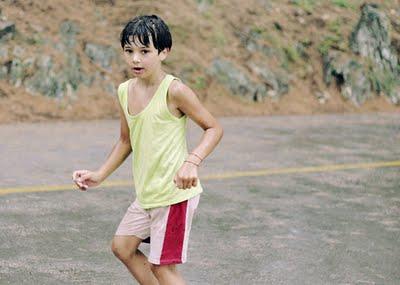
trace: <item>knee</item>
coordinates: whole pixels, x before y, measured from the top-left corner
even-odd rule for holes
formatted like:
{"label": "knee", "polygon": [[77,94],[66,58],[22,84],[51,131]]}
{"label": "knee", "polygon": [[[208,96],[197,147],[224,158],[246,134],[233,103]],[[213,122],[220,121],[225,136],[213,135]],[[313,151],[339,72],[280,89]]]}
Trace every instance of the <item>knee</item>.
{"label": "knee", "polygon": [[176,268],[175,264],[163,265],[159,265],[150,263],[150,266],[151,270],[156,277],[161,277],[166,274],[171,272],[175,272]]}
{"label": "knee", "polygon": [[113,239],[111,243],[111,249],[113,253],[116,257],[122,261],[126,261],[130,259],[132,256],[132,252],[121,243]]}

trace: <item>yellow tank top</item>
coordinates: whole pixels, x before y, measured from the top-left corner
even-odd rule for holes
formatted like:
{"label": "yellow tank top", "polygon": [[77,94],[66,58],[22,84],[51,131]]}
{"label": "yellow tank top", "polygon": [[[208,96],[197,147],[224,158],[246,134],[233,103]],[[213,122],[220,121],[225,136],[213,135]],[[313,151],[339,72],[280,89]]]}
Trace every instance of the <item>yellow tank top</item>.
{"label": "yellow tank top", "polygon": [[186,135],[187,115],[178,118],[169,111],[167,104],[167,94],[170,83],[175,79],[181,80],[171,75],[167,74],[159,85],[157,90],[148,104],[141,112],[135,115],[128,114],[128,86],[132,79],[127,80],[119,85],[118,90],[119,101],[124,112],[130,131],[130,139],[132,150],[132,169],[136,193],[136,197],[141,207],[145,209],[170,205],[189,199],[201,193],[203,189],[199,179],[196,186],[189,189],[181,189],[176,186],[173,180],[177,172],[188,155],[186,140]]}

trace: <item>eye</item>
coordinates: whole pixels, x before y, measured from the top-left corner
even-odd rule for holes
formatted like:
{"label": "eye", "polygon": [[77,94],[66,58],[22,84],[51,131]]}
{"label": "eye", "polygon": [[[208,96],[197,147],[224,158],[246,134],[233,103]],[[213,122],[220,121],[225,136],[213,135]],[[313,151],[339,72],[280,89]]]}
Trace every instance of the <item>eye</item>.
{"label": "eye", "polygon": [[125,49],[125,52],[130,53],[132,53],[132,50],[127,49],[126,51]]}
{"label": "eye", "polygon": [[144,54],[146,54],[150,51],[146,50],[143,50],[141,52]]}

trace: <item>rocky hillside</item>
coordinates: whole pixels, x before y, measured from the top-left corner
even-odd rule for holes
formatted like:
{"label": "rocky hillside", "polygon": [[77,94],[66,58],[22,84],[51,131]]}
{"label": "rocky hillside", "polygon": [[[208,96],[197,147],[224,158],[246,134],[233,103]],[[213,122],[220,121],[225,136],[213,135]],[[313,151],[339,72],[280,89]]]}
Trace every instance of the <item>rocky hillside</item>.
{"label": "rocky hillside", "polygon": [[169,25],[173,36],[172,52],[164,65],[166,70],[180,77],[193,88],[207,108],[216,116],[275,114],[306,114],[336,112],[364,112],[379,111],[398,112],[400,108],[400,0],[384,0],[366,4],[357,0],[247,0],[174,0],[159,1],[87,0],[83,1],[67,0],[2,0],[0,6],[0,123],[62,119],[72,120],[110,118],[118,118],[116,90],[118,84],[131,76],[123,61],[119,40],[119,34],[125,23],[135,15],[153,13],[160,15]]}

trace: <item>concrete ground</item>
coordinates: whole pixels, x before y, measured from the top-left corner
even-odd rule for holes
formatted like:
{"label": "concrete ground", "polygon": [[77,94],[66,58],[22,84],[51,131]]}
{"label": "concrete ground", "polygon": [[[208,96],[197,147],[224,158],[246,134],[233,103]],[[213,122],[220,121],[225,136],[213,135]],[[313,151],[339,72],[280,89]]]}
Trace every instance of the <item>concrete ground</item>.
{"label": "concrete ground", "polygon": [[[178,267],[189,284],[400,284],[400,114],[334,115],[218,118],[225,130],[224,138],[199,169],[199,176],[205,191],[201,197],[197,214],[194,219],[189,243],[188,262]],[[71,178],[73,170],[80,169],[96,170],[105,160],[118,137],[119,121],[91,121],[4,125],[0,125],[0,229],[0,284],[137,284],[123,265],[111,252],[110,243],[117,226],[135,196],[129,158],[105,182],[119,181],[118,185],[105,184],[84,192],[74,189]],[[200,141],[202,130],[189,120],[188,149],[193,149]],[[149,245],[143,244],[139,247],[148,255]],[[335,170],[323,167],[334,164]]]}

